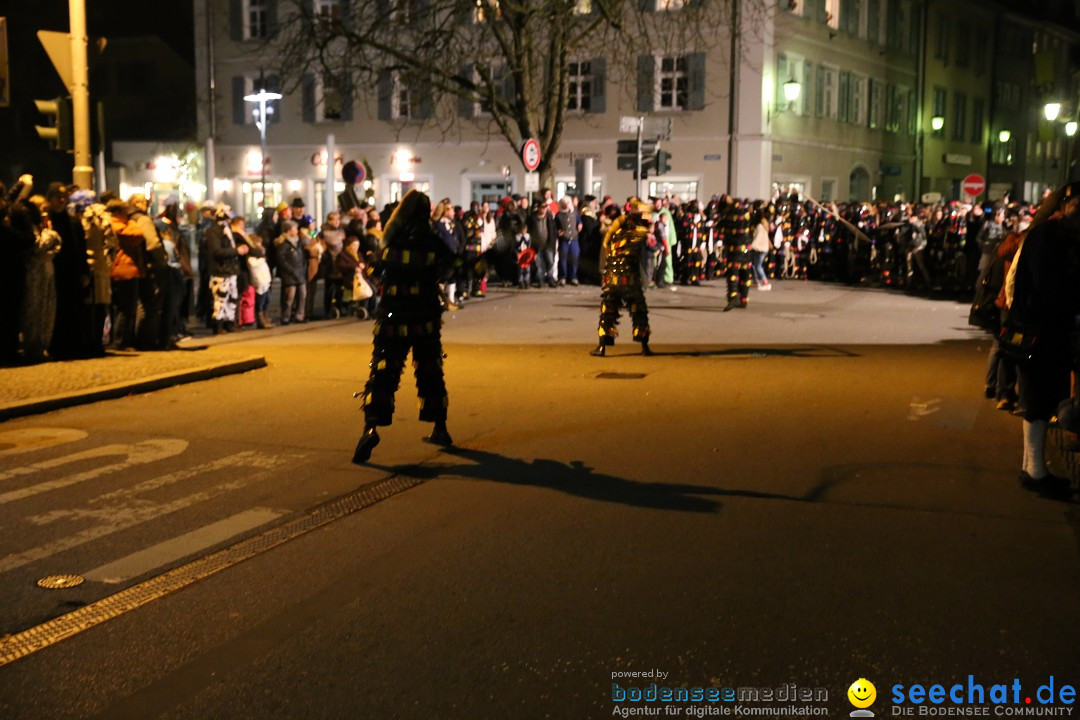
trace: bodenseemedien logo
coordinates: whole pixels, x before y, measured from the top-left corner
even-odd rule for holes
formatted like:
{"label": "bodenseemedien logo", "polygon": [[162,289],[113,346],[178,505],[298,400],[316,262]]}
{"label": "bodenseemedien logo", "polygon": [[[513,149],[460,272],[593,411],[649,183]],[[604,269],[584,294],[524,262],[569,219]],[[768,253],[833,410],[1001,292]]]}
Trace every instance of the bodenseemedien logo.
{"label": "bodenseemedien logo", "polygon": [[849,701],[856,709],[849,714],[852,718],[870,718],[874,717],[874,713],[867,709],[873,704],[876,699],[876,688],[872,683],[864,678],[858,678],[849,688],[847,694]]}

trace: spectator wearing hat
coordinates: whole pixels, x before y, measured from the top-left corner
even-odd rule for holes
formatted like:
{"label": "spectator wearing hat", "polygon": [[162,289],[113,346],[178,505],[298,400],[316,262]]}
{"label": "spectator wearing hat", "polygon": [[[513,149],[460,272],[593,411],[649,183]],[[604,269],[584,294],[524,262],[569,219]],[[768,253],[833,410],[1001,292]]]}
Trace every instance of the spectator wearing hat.
{"label": "spectator wearing hat", "polygon": [[542,200],[537,200],[533,205],[528,221],[527,227],[532,247],[536,252],[536,257],[534,263],[535,273],[531,284],[535,287],[541,287],[544,283],[554,288],[556,284],[553,276],[556,239],[557,234],[555,220],[550,210],[548,203]]}
{"label": "spectator wearing hat", "polygon": [[308,227],[315,226],[314,218],[305,212],[305,205],[304,200],[298,196],[291,200],[290,204],[291,214],[291,218],[299,223],[302,228],[305,220]]}
{"label": "spectator wearing hat", "polygon": [[282,282],[280,306],[281,312],[281,325],[287,325],[291,322],[305,323],[306,295],[306,261],[304,247],[301,241],[298,222],[291,220],[287,220],[282,223],[283,232],[274,242],[274,250],[277,260],[277,273]]}
{"label": "spectator wearing hat", "polygon": [[240,261],[245,258],[249,249],[246,244],[238,243],[229,222],[229,210],[225,205],[219,205],[215,210],[214,223],[206,233],[209,264],[210,282],[209,289],[213,302],[211,321],[211,329],[215,335],[223,331],[230,332],[234,330],[237,320],[238,300],[237,277]]}
{"label": "spectator wearing hat", "polygon": [[140,315],[137,325],[136,335],[138,348],[146,349],[156,349],[161,347],[161,331],[164,312],[165,290],[168,279],[168,262],[164,247],[158,234],[152,218],[148,215],[149,201],[145,195],[137,193],[129,197],[128,204],[131,210],[130,221],[136,224],[143,238],[144,246],[144,272],[139,284],[139,293]]}
{"label": "spectator wearing hat", "polygon": [[167,277],[164,289],[164,307],[161,328],[161,346],[169,348],[174,347],[182,332],[181,307],[187,290],[184,267],[186,257],[187,269],[190,274],[190,259],[185,240],[179,226],[179,209],[177,197],[170,194],[163,202],[165,209],[157,219],[155,225],[164,248],[167,261]]}

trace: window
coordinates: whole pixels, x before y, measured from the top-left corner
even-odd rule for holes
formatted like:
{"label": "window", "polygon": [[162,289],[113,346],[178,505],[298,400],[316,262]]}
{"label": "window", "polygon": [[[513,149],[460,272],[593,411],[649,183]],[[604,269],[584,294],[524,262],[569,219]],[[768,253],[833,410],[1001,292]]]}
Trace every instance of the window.
{"label": "window", "polygon": [[866,0],[866,21],[867,31],[866,35],[869,40],[875,43],[881,43],[881,2],[884,0]]}
{"label": "window", "polygon": [[885,131],[893,133],[898,133],[901,128],[905,114],[903,104],[906,97],[906,91],[898,86],[894,85],[889,85],[887,89],[886,102],[886,108]]}
{"label": "window", "polygon": [[984,131],[983,127],[984,121],[984,100],[981,98],[974,98],[972,108],[972,125],[971,142],[980,145],[983,143]]}
{"label": "window", "polygon": [[[490,82],[496,97],[508,98],[512,93],[507,82],[507,69],[504,62],[490,61],[486,66],[486,72],[490,74]],[[478,83],[479,91],[484,99],[474,103],[471,112],[471,117],[487,117],[492,115],[492,105],[485,95],[489,77],[481,77],[477,69],[471,69],[474,81]]]}
{"label": "window", "polygon": [[591,63],[587,61],[568,63],[569,91],[568,110],[573,111],[589,112],[591,108],[592,85],[593,81],[591,70]]}
{"label": "window", "polygon": [[[947,102],[947,94],[944,88],[934,87],[933,94],[932,117],[937,117],[946,118]],[[939,130],[931,130],[934,137],[944,137],[944,127]]]}
{"label": "window", "polygon": [[804,6],[805,0],[780,0],[780,9],[797,16],[803,16],[805,12]]}
{"label": "window", "polygon": [[970,29],[968,25],[964,23],[958,23],[956,27],[956,67],[967,68],[970,63]]}
{"label": "window", "polygon": [[592,0],[575,0],[573,12],[579,15],[585,15],[590,14],[593,10],[593,4]]}
{"label": "window", "polygon": [[817,77],[815,99],[815,114],[819,117],[835,119],[838,117],[838,70],[834,67],[819,65],[817,69]]}
{"label": "window", "polygon": [[953,122],[952,140],[963,141],[966,136],[966,123],[967,101],[965,93],[957,92],[954,95],[954,102],[955,116]]}
{"label": "window", "polygon": [[934,59],[940,60],[947,66],[949,62],[949,47],[951,31],[951,19],[940,12],[937,17],[938,22],[934,54]]}
{"label": "window", "polygon": [[267,38],[269,34],[269,12],[268,5],[271,0],[244,0],[243,12],[245,21],[243,39],[250,40]]}
{"label": "window", "polygon": [[656,11],[666,11],[682,9],[686,4],[686,0],[656,0]]}
{"label": "window", "polygon": [[836,180],[831,178],[825,179],[823,177],[821,187],[821,201],[830,201],[834,200]]}
{"label": "window", "polygon": [[907,91],[907,107],[908,111],[907,124],[907,133],[910,135],[915,135],[918,127],[918,116],[919,110],[914,91]]}
{"label": "window", "polygon": [[868,84],[870,89],[869,96],[868,123],[870,128],[876,129],[881,127],[884,114],[883,106],[885,98],[884,87],[881,82],[871,79]]}
{"label": "window", "polygon": [[475,23],[484,23],[488,17],[497,18],[501,16],[500,0],[475,0],[475,5],[473,13],[473,19]]}
{"label": "window", "polygon": [[1016,140],[1015,137],[1011,137],[1007,142],[1002,143],[999,138],[992,138],[992,145],[991,160],[994,164],[1010,166],[1014,164]]}
{"label": "window", "polygon": [[824,4],[825,12],[824,20],[829,27],[836,29],[840,28],[840,0],[818,0]]}
{"label": "window", "polygon": [[977,26],[975,30],[975,46],[973,62],[973,67],[976,75],[981,76],[986,72],[987,55],[988,45],[987,35],[988,31],[986,27],[982,26]]}
{"label": "window", "polygon": [[[235,124],[254,125],[259,105],[255,103],[244,100],[245,96],[256,94],[261,88],[269,91],[280,92],[280,82],[278,77],[272,75],[261,78],[253,76],[236,76],[232,78],[233,104],[233,120]],[[280,122],[280,100],[267,101],[267,115],[270,123]]]}
{"label": "window", "polygon": [[866,79],[846,71],[842,71],[839,75],[839,121],[860,125],[866,123]]}
{"label": "window", "polygon": [[663,57],[657,58],[657,68],[654,89],[654,107],[661,110],[680,110],[687,109],[688,103],[689,78],[686,55],[677,57]]}
{"label": "window", "polygon": [[996,95],[995,104],[1002,109],[1017,109],[1020,105],[1020,87],[1016,84],[998,81],[995,90]]}
{"label": "window", "polygon": [[858,36],[860,34],[861,12],[861,5],[860,0],[841,0],[840,5],[840,27],[849,34]]}
{"label": "window", "polygon": [[313,9],[315,17],[324,20],[334,20],[341,17],[341,9],[342,0],[314,0]]}
{"label": "window", "polygon": [[341,82],[328,73],[317,77],[315,88],[316,117],[318,121],[337,121],[344,120],[346,90]]}
{"label": "window", "polygon": [[404,120],[415,119],[419,117],[418,106],[418,99],[399,72],[394,72],[392,76],[391,118],[397,120]]}
{"label": "window", "polygon": [[[777,58],[777,69],[775,83],[775,107],[784,112],[791,112],[802,115],[808,114],[809,102],[810,69],[804,58],[797,56],[782,54]],[[799,99],[794,102],[788,102],[785,96],[785,84],[791,81],[796,81],[802,85]]]}

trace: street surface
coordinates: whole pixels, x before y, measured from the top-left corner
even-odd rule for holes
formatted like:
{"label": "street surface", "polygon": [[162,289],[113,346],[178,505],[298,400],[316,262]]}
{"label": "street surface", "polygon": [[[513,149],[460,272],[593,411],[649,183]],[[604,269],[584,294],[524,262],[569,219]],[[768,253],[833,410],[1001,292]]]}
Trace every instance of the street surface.
{"label": "street surface", "polygon": [[[881,718],[893,683],[950,683],[973,675],[984,683],[1080,681],[1080,518],[1075,505],[1037,497],[1016,486],[1021,452],[1020,422],[981,397],[987,340],[966,325],[967,305],[836,286],[789,282],[752,294],[750,309],[725,313],[722,284],[649,293],[656,357],[644,358],[627,338],[605,359],[587,356],[596,339],[599,288],[494,292],[444,319],[453,451],[422,444],[411,371],[403,379],[395,418],[366,468],[348,462],[362,425],[358,399],[370,353],[371,323],[340,324],[275,338],[247,332],[213,340],[268,358],[265,370],[0,423],[0,635],[14,636],[276,527],[284,532],[312,509],[357,490],[395,486],[384,500],[338,517],[219,571],[9,662],[0,643],[0,718],[478,718],[611,718],[614,673],[661,670],[669,685],[827,688],[829,717],[847,716],[846,688],[862,676],[876,683]],[[41,589],[36,580],[63,573],[86,578],[77,588]]]}

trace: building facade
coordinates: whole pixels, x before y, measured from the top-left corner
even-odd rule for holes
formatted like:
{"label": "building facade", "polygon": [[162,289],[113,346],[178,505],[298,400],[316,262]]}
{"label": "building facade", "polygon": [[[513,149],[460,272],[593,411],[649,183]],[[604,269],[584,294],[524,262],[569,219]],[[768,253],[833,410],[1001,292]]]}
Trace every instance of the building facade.
{"label": "building facade", "polygon": [[[622,67],[601,49],[572,59],[567,123],[553,169],[556,195],[577,190],[581,160],[591,164],[591,194],[622,198],[638,192],[704,199],[725,192],[748,198],[791,189],[821,200],[916,200],[925,195],[960,199],[962,179],[973,172],[988,177],[991,194],[1035,192],[1066,177],[1074,151],[1060,121],[1076,115],[1076,40],[1069,32],[1029,21],[1016,40],[1001,37],[1023,25],[990,3],[933,0],[739,0],[729,21],[711,30],[708,45],[637,56],[636,67]],[[461,204],[525,191],[526,178],[520,155],[495,129],[479,104],[444,102],[437,106],[421,89],[404,87],[393,73],[384,73],[368,88],[339,87],[313,74],[282,81],[265,43],[290,5],[282,0],[195,1],[196,67],[198,141],[206,147],[207,195],[253,217],[266,205],[300,196],[318,217],[340,186],[340,165],[352,159],[366,167],[365,191],[379,208],[414,186]],[[617,169],[616,141],[633,137],[619,132],[624,117],[645,117],[671,128],[661,147],[671,153],[671,170],[638,186],[629,171]],[[1053,48],[1052,81],[1038,97],[1061,97],[1061,119],[1052,128],[1058,141],[1027,141],[1047,132],[1029,112],[1036,73],[1046,73],[1047,61],[1027,45]],[[251,103],[243,98],[261,88],[283,91],[283,99],[271,103],[264,158]],[[677,0],[641,0],[653,12],[678,13],[684,3]],[[128,173],[132,185],[152,181],[135,170]],[[330,11],[342,0],[312,0]],[[1007,144],[1000,141],[1004,126],[1016,127]],[[1005,61],[1006,46],[1018,55]],[[1025,94],[1013,99],[1011,85]]]}

